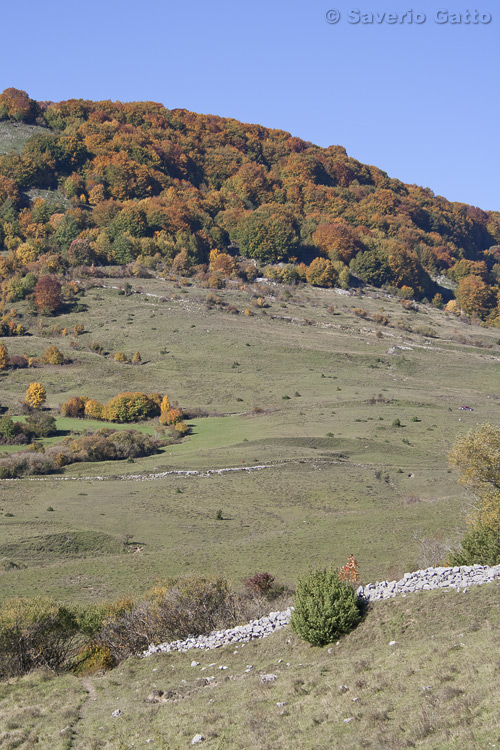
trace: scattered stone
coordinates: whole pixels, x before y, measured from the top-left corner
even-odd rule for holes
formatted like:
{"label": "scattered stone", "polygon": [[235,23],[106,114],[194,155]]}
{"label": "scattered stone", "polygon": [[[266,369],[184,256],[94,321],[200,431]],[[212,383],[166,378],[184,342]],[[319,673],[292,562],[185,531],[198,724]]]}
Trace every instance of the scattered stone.
{"label": "scattered stone", "polygon": [[348,723],[352,721],[354,717],[349,717],[351,718],[344,719],[344,723]]}
{"label": "scattered stone", "polygon": [[112,712],[112,716],[113,718],[117,718],[123,715],[123,713],[120,709],[116,709],[116,710]]}
{"label": "scattered stone", "polygon": [[339,688],[339,693],[344,693],[349,691],[349,687],[345,685],[340,685]]}
{"label": "scattered stone", "polygon": [[204,736],[200,734],[195,734],[191,741],[191,745],[193,745],[198,744],[204,741]]}
{"label": "scattered stone", "polygon": [[194,660],[191,663],[191,667],[195,667],[199,666],[200,662],[198,662]]}
{"label": "scattered stone", "polygon": [[389,642],[389,646],[392,646],[397,645],[398,642],[394,640]]}

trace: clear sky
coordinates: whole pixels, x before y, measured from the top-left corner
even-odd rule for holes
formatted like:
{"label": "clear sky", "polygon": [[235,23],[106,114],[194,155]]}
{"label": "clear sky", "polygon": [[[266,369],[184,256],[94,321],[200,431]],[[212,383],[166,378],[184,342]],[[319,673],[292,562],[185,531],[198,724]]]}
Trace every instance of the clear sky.
{"label": "clear sky", "polygon": [[[44,3],[30,1],[4,3],[2,10],[3,35],[0,50],[0,90],[12,86],[26,90],[33,99],[57,101],[70,98],[161,101],[168,108],[184,108],[283,129],[322,146],[342,144],[350,155],[363,162],[376,165],[401,180],[429,187],[437,194],[488,209],[500,210],[500,5],[492,0],[478,0],[468,6],[464,0],[343,0],[254,0],[250,3],[222,0],[181,2],[146,0],[138,3],[96,0],[75,3],[59,0]],[[436,23],[436,11],[441,10],[440,21],[467,10],[492,14],[491,23]],[[413,9],[413,24],[408,13],[402,22],[388,24],[382,14],[398,13],[398,19]],[[353,23],[363,13],[379,14],[380,23]],[[339,11],[342,18],[335,25],[325,21],[328,10]],[[414,22],[417,11],[427,17],[424,23]]]}

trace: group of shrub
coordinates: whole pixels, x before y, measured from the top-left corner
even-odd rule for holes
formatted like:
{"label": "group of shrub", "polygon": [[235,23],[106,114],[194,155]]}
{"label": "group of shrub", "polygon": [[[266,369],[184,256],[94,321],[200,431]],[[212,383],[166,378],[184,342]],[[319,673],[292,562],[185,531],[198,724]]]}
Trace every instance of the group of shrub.
{"label": "group of shrub", "polygon": [[41,364],[54,365],[62,365],[67,363],[68,361],[58,347],[54,345],[47,347],[41,358],[33,357],[27,357],[23,355],[15,355],[9,356],[8,350],[3,341],[0,345],[0,371],[9,368],[15,369],[19,368],[36,367]]}
{"label": "group of shrub", "polygon": [[156,417],[159,417],[160,424],[173,427],[181,435],[188,433],[188,426],[182,422],[183,414],[181,408],[172,408],[168,396],[162,396],[158,393],[147,394],[140,392],[124,392],[117,395],[104,404],[84,396],[78,396],[72,397],[61,406],[61,412],[64,416],[80,418],[90,418],[105,421],[121,423],[135,422]]}
{"label": "group of shrub", "polygon": [[[80,437],[68,436],[61,441],[45,447],[36,445],[32,451],[17,453],[0,460],[0,479],[11,479],[34,474],[47,474],[58,471],[64,466],[78,462],[92,462],[131,459],[150,455],[157,452],[163,442],[135,430],[122,430],[100,429],[94,433]],[[32,431],[32,422],[29,418],[21,428],[17,428],[20,423],[14,423],[14,433],[12,438],[6,437],[5,441],[12,440],[12,444],[18,444],[40,436]],[[2,423],[12,421],[5,417],[0,420],[0,428],[9,433],[10,424],[3,425]],[[52,420],[55,426],[55,419],[42,414],[41,418]],[[21,440],[21,436],[26,436],[26,440]]]}
{"label": "group of shrub", "polygon": [[54,435],[57,431],[55,418],[49,414],[38,411],[34,411],[27,416],[26,421],[15,421],[8,416],[4,416],[0,417],[0,445],[19,445],[32,443],[35,438],[48,437]]}
{"label": "group of shrub", "polygon": [[262,608],[283,595],[284,589],[272,583],[263,591],[258,587],[234,592],[225,578],[189,575],[176,579],[161,581],[139,602],[127,597],[110,604],[96,604],[85,607],[61,605],[46,597],[7,599],[0,608],[0,680],[16,676],[44,666],[56,671],[69,669],[81,674],[113,667],[125,658],[146,648],[151,643],[197,635],[219,628],[228,627],[262,614]]}

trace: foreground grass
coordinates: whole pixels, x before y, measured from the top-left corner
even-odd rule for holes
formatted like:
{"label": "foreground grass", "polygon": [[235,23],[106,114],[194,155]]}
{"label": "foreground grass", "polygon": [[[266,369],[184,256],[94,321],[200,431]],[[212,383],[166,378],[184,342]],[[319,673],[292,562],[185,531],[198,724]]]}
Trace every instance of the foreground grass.
{"label": "foreground grass", "polygon": [[[400,749],[481,750],[499,743],[498,714],[500,703],[497,688],[500,663],[496,657],[500,619],[499,584],[491,584],[461,593],[449,591],[426,592],[374,604],[364,622],[354,632],[329,648],[318,649],[299,641],[289,629],[239,648],[224,647],[215,651],[156,655],[147,659],[130,659],[108,674],[80,680],[68,676],[49,680],[38,674],[10,682],[0,687],[0,727],[4,748],[69,747],[79,750],[142,747],[180,749],[189,747],[194,734],[203,734],[206,748],[299,748],[303,750]],[[262,674],[276,674],[275,682],[261,683]],[[118,708],[123,713],[117,718],[111,716]],[[193,658],[199,665],[191,667]]]}

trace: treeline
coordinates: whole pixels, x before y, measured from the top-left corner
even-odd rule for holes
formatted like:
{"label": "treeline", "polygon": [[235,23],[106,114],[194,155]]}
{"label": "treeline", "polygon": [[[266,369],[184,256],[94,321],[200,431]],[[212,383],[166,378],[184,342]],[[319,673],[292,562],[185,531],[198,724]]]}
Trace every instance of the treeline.
{"label": "treeline", "polygon": [[[181,110],[171,110],[152,102],[121,103],[74,100],[57,103],[36,103],[24,92],[9,88],[0,95],[0,119],[39,125],[20,153],[0,155],[0,241],[8,252],[0,261],[3,293],[11,299],[31,293],[33,281],[22,282],[29,275],[60,274],[70,267],[103,264],[136,264],[188,275],[204,269],[219,275],[244,272],[233,263],[236,255],[263,264],[289,264],[288,278],[325,286],[349,283],[351,273],[368,284],[397,286],[405,295],[431,299],[438,291],[430,276],[443,273],[458,282],[457,301],[466,312],[494,322],[498,316],[498,282],[500,278],[500,214],[445,200],[426,189],[390,178],[383,171],[350,158],[340,145],[321,148],[281,131]],[[60,200],[27,199],[26,191],[36,189],[59,190]],[[218,264],[209,254],[219,251]]]}

